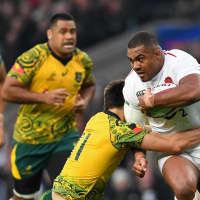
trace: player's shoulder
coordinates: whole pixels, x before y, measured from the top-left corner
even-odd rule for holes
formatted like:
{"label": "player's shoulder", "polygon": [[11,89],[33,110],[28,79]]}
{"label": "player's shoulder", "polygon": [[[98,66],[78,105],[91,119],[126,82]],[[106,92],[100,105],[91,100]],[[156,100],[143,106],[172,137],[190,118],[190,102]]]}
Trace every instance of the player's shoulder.
{"label": "player's shoulder", "polygon": [[187,52],[180,49],[173,49],[165,51],[164,50],[164,54],[172,58],[181,59],[194,58],[191,54],[187,53]]}
{"label": "player's shoulder", "polygon": [[48,47],[47,43],[41,43],[43,44],[38,44],[34,46],[30,49],[26,51],[22,54],[22,56],[37,57],[43,54],[50,54],[50,51]]}
{"label": "player's shoulder", "polygon": [[136,87],[139,88],[143,85],[139,77],[135,72],[134,70],[131,70],[127,76],[126,75],[125,82],[123,90],[123,94],[125,92],[132,94],[134,94],[135,89],[136,91]]}
{"label": "player's shoulder", "polygon": [[[176,69],[175,70],[183,69],[183,68],[187,69],[188,67],[192,69],[191,67],[194,67],[196,70],[197,66],[199,69],[199,64],[196,58],[194,57],[190,54],[185,51],[178,49],[174,49],[170,51],[170,52],[176,56],[175,62],[174,64],[176,65]],[[167,59],[170,60],[173,62],[172,59]]]}
{"label": "player's shoulder", "polygon": [[92,123],[96,124],[101,121],[104,120],[102,121],[107,120],[107,115],[103,112],[99,112],[95,114],[89,119],[89,122],[88,120],[87,125],[94,124]]}
{"label": "player's shoulder", "polygon": [[125,79],[125,83],[136,81],[137,83],[138,79],[138,76],[134,70],[132,69],[128,74]]}
{"label": "player's shoulder", "polygon": [[89,53],[87,53],[84,51],[78,48],[75,48],[74,53],[75,56],[79,56],[81,58],[87,59],[91,59],[88,54]]}
{"label": "player's shoulder", "polygon": [[107,115],[103,112],[98,112],[92,116],[91,119],[100,118],[105,118],[106,116]]}
{"label": "player's shoulder", "polygon": [[74,57],[75,55],[78,59],[83,65],[83,66],[87,67],[91,67],[93,64],[91,59],[89,55],[84,51],[78,48],[75,48],[74,53]]}
{"label": "player's shoulder", "polygon": [[43,59],[47,57],[50,53],[50,51],[48,47],[47,43],[42,43],[44,44],[38,44],[33,47],[30,49],[26,51],[17,58],[17,61],[18,63],[24,65],[22,66],[30,67],[41,61]]}

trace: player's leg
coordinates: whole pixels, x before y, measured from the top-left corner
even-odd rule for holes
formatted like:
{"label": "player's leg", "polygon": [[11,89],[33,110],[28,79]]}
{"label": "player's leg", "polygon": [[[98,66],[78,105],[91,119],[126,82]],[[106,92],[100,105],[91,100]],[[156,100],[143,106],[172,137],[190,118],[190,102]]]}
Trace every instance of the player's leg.
{"label": "player's leg", "polygon": [[42,171],[40,171],[40,172],[29,178],[22,179],[20,180],[14,179],[14,187],[13,191],[14,195],[13,196],[13,200],[34,200],[38,192],[39,192],[41,180],[42,175]]}
{"label": "player's leg", "polygon": [[195,196],[195,193],[197,189],[197,184],[199,176],[199,171],[197,168],[191,161],[184,157],[180,156],[170,156],[166,161],[163,166],[162,171],[163,176],[174,192],[178,200],[193,200]]}
{"label": "player's leg", "polygon": [[[200,200],[200,195],[198,191],[196,191],[195,196],[193,199],[194,200]],[[178,200],[175,196],[174,199],[174,200]]]}
{"label": "player's leg", "polygon": [[62,169],[67,159],[70,155],[72,150],[73,150],[74,146],[78,140],[80,136],[80,134],[78,131],[74,130],[75,131],[68,132],[60,141],[56,143],[56,146],[51,156],[48,161],[47,170],[47,171],[52,182],[58,176]]}
{"label": "player's leg", "polygon": [[[194,200],[200,200],[200,195],[198,191],[198,189],[195,193],[195,195],[193,199]],[[177,196],[174,196],[174,200],[179,200],[175,197]]]}
{"label": "player's leg", "polygon": [[46,168],[50,179],[52,183],[57,176],[58,176],[62,169],[67,159],[71,153],[71,150],[64,150],[66,151],[57,152],[53,153],[49,159],[48,162],[47,168]]}
{"label": "player's leg", "polygon": [[14,192],[13,200],[33,200],[38,192],[40,188],[42,173],[42,172],[46,165],[48,157],[49,157],[49,149],[51,145],[36,145],[17,143],[19,142],[14,141],[12,150],[11,155],[11,169],[14,185],[13,194]]}

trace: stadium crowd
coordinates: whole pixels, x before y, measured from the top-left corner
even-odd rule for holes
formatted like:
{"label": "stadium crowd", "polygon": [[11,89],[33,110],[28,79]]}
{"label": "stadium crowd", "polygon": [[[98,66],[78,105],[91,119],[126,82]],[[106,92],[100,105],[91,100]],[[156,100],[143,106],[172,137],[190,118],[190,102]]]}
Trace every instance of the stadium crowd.
{"label": "stadium crowd", "polygon": [[78,41],[78,46],[81,48],[86,48],[104,39],[120,33],[126,30],[126,20],[119,0],[106,1],[102,1],[80,0],[82,1],[58,0],[54,1],[48,0],[44,1],[38,0],[23,0],[17,1],[7,0],[5,1],[1,1],[0,8],[0,21],[1,25],[0,32],[0,41],[3,48],[3,55],[7,68],[10,68],[17,56],[35,44],[41,42],[46,41],[46,37],[45,30],[47,29],[49,17],[58,12],[68,12],[72,14],[77,21]]}
{"label": "stadium crowd", "polygon": [[125,1],[119,0],[47,0],[1,0],[0,7],[0,48],[2,48],[4,60],[7,68],[9,69],[17,56],[34,45],[39,42],[44,42],[46,39],[45,31],[48,25],[48,21],[49,17],[58,12],[68,12],[72,14],[76,20],[78,29],[78,46],[81,48],[87,48],[98,43],[98,42],[123,32],[130,28],[136,27],[144,24],[162,20],[185,20],[194,22],[199,20],[200,17],[198,11],[200,7],[200,4],[198,0],[193,0],[189,2],[186,0],[180,0],[176,1],[170,0],[151,0],[147,2],[143,0],[129,0]]}

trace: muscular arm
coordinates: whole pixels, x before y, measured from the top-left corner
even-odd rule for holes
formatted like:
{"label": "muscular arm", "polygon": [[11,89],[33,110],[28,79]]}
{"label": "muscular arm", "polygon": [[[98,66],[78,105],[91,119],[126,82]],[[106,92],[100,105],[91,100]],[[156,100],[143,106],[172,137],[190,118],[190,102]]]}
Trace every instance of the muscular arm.
{"label": "muscular arm", "polygon": [[196,129],[180,132],[168,134],[159,134],[151,132],[150,133],[145,135],[142,142],[141,147],[142,149],[147,150],[156,151],[165,152],[173,154],[177,154],[182,152],[186,149],[190,148],[200,143],[200,128],[199,128],[197,129]]}
{"label": "muscular arm", "polygon": [[9,101],[17,103],[40,103],[44,102],[44,94],[42,93],[38,93],[29,91],[27,88],[27,86],[20,82],[15,78],[8,76],[7,76],[3,87],[2,90],[2,95],[4,100]]}
{"label": "muscular arm", "polygon": [[180,106],[189,105],[198,101],[199,99],[200,101],[200,75],[198,74],[192,74],[187,76],[186,76],[180,80],[179,84],[177,87],[170,90],[165,93],[162,93],[154,95],[154,106],[164,106],[175,107]]}
{"label": "muscular arm", "polygon": [[62,88],[54,90],[50,92],[41,93],[37,92],[33,92],[29,90],[28,90],[27,86],[19,81],[15,78],[7,76],[3,87],[2,90],[2,96],[4,100],[22,104],[23,103],[27,104],[36,103],[44,103],[53,105],[58,106],[62,105],[64,103],[66,96],[68,96],[69,95],[66,90]]}

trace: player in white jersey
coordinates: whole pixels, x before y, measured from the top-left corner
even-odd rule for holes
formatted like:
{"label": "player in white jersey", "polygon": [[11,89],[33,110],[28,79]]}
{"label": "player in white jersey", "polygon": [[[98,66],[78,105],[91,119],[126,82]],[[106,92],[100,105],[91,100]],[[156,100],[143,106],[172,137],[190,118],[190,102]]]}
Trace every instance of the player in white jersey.
{"label": "player in white jersey", "polygon": [[[154,35],[147,32],[137,32],[128,44],[128,58],[130,59],[132,70],[127,77],[125,81],[125,85],[123,92],[126,104],[125,105],[125,114],[127,122],[133,120],[145,124],[145,115],[141,113],[141,110],[145,111],[157,106],[172,107],[176,108],[173,112],[163,117],[157,118],[147,117],[149,123],[153,130],[165,134],[170,132],[168,131],[176,131],[192,129],[200,126],[200,97],[200,66],[194,57],[183,51],[175,49],[170,51],[163,51],[159,45]],[[199,177],[200,161],[200,145],[198,145],[192,149],[188,150],[184,153],[179,155],[175,155],[159,154],[159,166],[165,180],[172,188],[178,200],[189,200],[198,199],[195,194]],[[145,91],[149,88],[153,89],[160,86],[168,88],[170,86],[175,86],[174,88],[162,93],[152,95],[150,91],[145,94]],[[138,162],[134,169],[138,174],[142,172],[142,168]]]}

